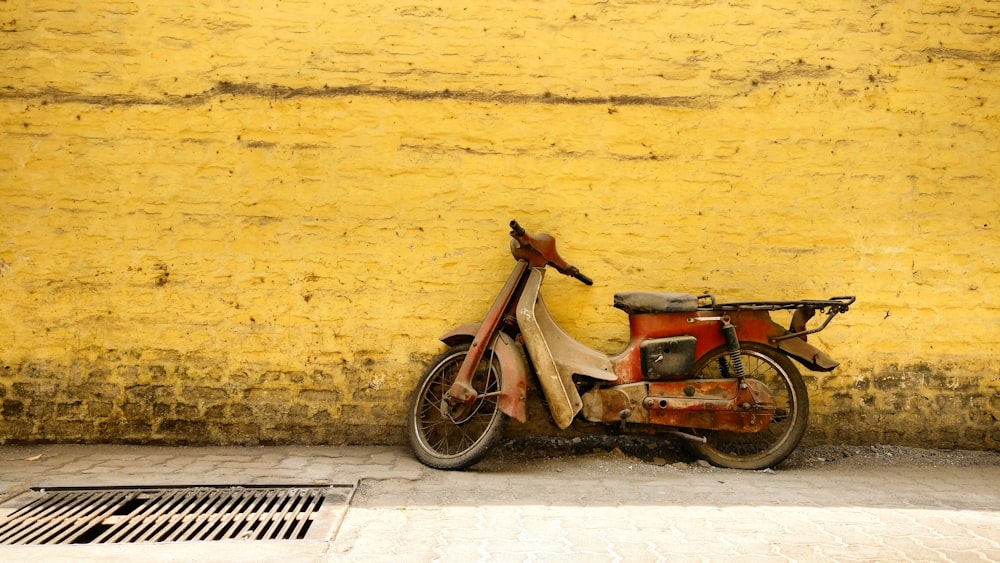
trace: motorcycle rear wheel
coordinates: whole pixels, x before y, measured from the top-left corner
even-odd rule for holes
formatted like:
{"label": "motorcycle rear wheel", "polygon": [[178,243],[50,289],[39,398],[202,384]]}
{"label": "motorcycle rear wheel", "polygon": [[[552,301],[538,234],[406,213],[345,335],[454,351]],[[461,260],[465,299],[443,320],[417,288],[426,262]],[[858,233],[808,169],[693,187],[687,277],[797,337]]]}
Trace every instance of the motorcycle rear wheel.
{"label": "motorcycle rear wheel", "polygon": [[458,470],[468,468],[481,460],[500,439],[509,417],[499,409],[496,396],[482,398],[484,394],[499,392],[501,384],[500,362],[487,350],[470,383],[480,396],[471,404],[449,405],[443,398],[455,380],[470,347],[469,343],[449,348],[432,362],[421,377],[409,408],[407,425],[410,444],[418,460],[430,467],[446,470]]}
{"label": "motorcycle rear wheel", "polygon": [[[714,465],[727,468],[758,470],[776,466],[790,455],[802,438],[808,426],[809,402],[806,388],[799,371],[787,356],[771,347],[751,342],[743,342],[741,346],[741,354],[747,377],[764,382],[773,395],[776,403],[776,413],[768,426],[756,433],[740,433],[724,431],[692,430],[693,434],[704,437],[707,443],[691,442],[691,446],[697,455]],[[709,352],[696,363],[693,370],[695,378],[719,378],[727,374],[731,376],[734,372],[728,352],[724,346]],[[720,361],[725,363],[725,373],[720,366]]]}

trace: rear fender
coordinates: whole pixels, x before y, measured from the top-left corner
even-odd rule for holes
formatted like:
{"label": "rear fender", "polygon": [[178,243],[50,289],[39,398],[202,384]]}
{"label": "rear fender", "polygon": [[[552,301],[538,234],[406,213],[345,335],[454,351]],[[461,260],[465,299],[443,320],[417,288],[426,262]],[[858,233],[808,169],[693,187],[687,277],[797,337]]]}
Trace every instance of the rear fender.
{"label": "rear fender", "polygon": [[785,328],[771,320],[768,312],[738,312],[732,314],[734,324],[737,324],[740,341],[754,341],[778,349],[807,368],[813,371],[830,372],[840,364],[828,355],[799,337],[789,338],[777,341],[771,340],[789,333]]}
{"label": "rear fender", "polygon": [[[528,369],[524,352],[520,344],[504,333],[500,332],[491,347],[500,363],[501,371],[501,392],[497,403],[501,411],[522,423],[526,421],[526,394]],[[457,326],[439,339],[450,346],[472,342],[481,326],[478,322]]]}
{"label": "rear fender", "polygon": [[837,367],[839,363],[826,354],[810,344],[798,338],[791,338],[777,342],[776,347],[787,355],[803,364],[807,368],[814,371],[827,372],[831,371]]}

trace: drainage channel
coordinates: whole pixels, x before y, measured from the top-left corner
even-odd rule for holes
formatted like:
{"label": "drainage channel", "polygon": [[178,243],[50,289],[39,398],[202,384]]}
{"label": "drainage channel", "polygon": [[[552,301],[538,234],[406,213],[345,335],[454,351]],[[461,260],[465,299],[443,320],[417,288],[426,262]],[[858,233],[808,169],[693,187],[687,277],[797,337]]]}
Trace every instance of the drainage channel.
{"label": "drainage channel", "polygon": [[329,540],[339,525],[356,488],[355,484],[312,486],[192,486],[113,488],[35,488],[0,505],[0,545],[109,544],[127,544],[153,542],[196,542],[230,540]]}

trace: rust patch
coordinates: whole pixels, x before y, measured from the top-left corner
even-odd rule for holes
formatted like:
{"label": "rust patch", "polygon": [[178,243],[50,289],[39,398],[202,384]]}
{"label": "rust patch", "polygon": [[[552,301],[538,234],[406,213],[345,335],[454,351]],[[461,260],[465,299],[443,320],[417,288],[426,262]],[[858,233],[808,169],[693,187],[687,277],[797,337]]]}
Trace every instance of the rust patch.
{"label": "rust patch", "polygon": [[767,386],[761,382],[753,379],[745,379],[746,387],[742,389],[737,379],[705,379],[695,381],[659,382],[649,384],[650,395],[642,404],[650,411],[650,422],[676,427],[705,428],[743,433],[760,431],[770,423],[775,412],[775,402]]}

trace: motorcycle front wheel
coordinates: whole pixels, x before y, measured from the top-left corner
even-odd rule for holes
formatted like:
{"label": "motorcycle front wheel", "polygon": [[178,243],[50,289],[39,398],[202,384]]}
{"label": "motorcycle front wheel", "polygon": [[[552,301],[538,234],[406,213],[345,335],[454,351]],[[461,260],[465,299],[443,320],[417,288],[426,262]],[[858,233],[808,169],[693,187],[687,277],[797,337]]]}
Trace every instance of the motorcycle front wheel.
{"label": "motorcycle front wheel", "polygon": [[408,415],[408,433],[411,446],[418,460],[430,467],[447,470],[465,469],[480,461],[501,438],[509,417],[498,408],[496,393],[500,391],[501,375],[499,360],[487,349],[474,374],[471,383],[479,396],[473,403],[451,405],[443,399],[457,376],[471,346],[466,344],[450,348],[435,359],[422,375],[410,405]]}
{"label": "motorcycle front wheel", "polygon": [[[694,442],[689,443],[697,454],[714,465],[727,468],[756,470],[774,467],[790,455],[797,446],[805,432],[808,424],[809,402],[806,388],[799,371],[787,356],[771,347],[751,342],[743,342],[741,346],[741,355],[747,377],[761,381],[768,387],[774,397],[776,410],[771,422],[766,428],[754,433],[741,433],[724,431],[692,430],[694,434],[706,438],[706,443]],[[704,355],[694,366],[693,373],[696,378],[713,378],[732,377],[735,372],[727,350],[722,346]]]}

